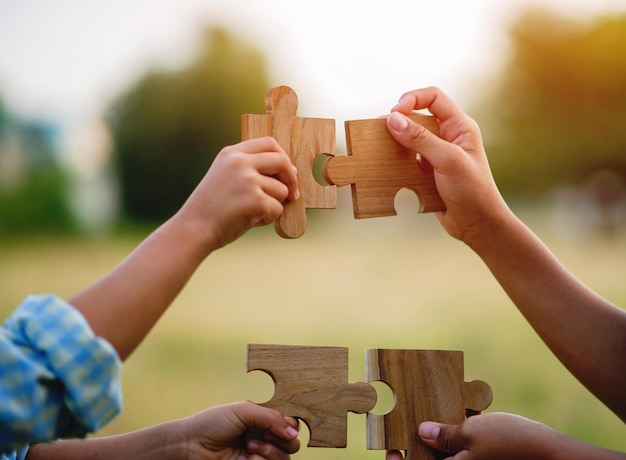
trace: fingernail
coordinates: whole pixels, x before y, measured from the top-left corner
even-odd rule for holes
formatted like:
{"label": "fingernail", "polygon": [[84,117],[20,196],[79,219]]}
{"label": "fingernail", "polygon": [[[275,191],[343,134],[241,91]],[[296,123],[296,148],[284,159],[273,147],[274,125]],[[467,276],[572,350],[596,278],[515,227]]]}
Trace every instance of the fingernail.
{"label": "fingernail", "polygon": [[292,165],[292,167],[294,174],[296,174],[297,176],[298,170],[295,165]]}
{"label": "fingernail", "polygon": [[424,439],[436,440],[439,435],[440,431],[440,427],[439,426],[429,422],[424,422],[419,425],[418,432],[419,436]]}
{"label": "fingernail", "polygon": [[247,447],[249,451],[254,452],[259,449],[259,443],[256,441],[253,440],[248,443]]}
{"label": "fingernail", "polygon": [[406,118],[401,114],[397,112],[392,112],[388,118],[388,123],[394,130],[399,131],[403,131],[408,127],[408,122]]}
{"label": "fingernail", "polygon": [[286,430],[287,434],[291,437],[295,437],[298,435],[298,431],[294,428],[292,426],[288,426]]}
{"label": "fingernail", "polygon": [[295,195],[295,199],[298,200],[300,196],[300,191],[298,190],[296,190]]}

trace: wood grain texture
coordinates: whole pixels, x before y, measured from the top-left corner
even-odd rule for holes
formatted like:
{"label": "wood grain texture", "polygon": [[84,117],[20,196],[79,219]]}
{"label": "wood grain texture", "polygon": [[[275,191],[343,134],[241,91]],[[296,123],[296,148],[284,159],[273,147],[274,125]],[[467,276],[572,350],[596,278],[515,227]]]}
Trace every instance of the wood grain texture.
{"label": "wood grain texture", "polygon": [[392,410],[384,415],[367,414],[367,449],[394,449],[406,451],[405,460],[435,460],[434,452],[420,440],[417,431],[419,424],[428,420],[451,424],[461,423],[465,419],[466,409],[481,411],[485,409],[491,404],[492,394],[490,387],[482,381],[464,382],[464,372],[463,355],[461,351],[381,349],[367,349],[366,354],[366,378],[367,382],[382,381],[389,385],[394,393],[395,403]]}
{"label": "wood grain texture", "polygon": [[[323,174],[326,182],[339,186],[351,185],[354,215],[357,219],[397,215],[393,202],[398,191],[403,188],[413,190],[420,199],[419,212],[431,212],[444,210],[445,206],[436,188],[433,175],[423,171],[416,160],[416,154],[395,141],[387,129],[385,117],[372,119],[345,121],[345,127],[348,155],[335,156],[326,160],[323,167]],[[415,113],[410,115],[411,119],[421,124],[438,136],[438,125],[434,117]]]}
{"label": "wood grain texture", "polygon": [[250,114],[242,114],[242,140],[268,136],[273,137],[290,157],[298,171],[297,176],[299,184],[300,196],[298,200],[285,202],[283,215],[275,223],[275,228],[278,234],[286,238],[298,238],[305,233],[307,223],[306,208],[316,208],[325,209],[336,208],[337,197],[335,187],[321,185],[315,180],[312,170],[315,159],[319,154],[334,155],[336,139],[335,132],[335,119],[301,118],[296,116],[298,101],[296,93],[288,86],[278,86],[269,90],[265,97],[266,115]]}
{"label": "wood grain texture", "polygon": [[347,447],[347,412],[364,413],[375,407],[377,396],[374,387],[366,382],[348,383],[348,349],[341,347],[320,347],[248,344],[247,371],[260,370],[269,374],[275,383],[275,391],[272,399],[260,405],[280,410],[284,415],[295,417],[301,420],[308,426],[310,432],[309,447]]}

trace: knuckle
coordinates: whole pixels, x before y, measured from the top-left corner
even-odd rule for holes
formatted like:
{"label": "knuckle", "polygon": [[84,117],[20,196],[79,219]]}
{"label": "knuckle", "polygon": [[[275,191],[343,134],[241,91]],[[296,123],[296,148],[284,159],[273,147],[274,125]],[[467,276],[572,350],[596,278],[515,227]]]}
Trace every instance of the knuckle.
{"label": "knuckle", "polygon": [[444,427],[446,428],[443,428],[440,435],[440,439],[442,447],[446,452],[450,452],[454,450],[452,435],[452,430],[448,427]]}
{"label": "knuckle", "polygon": [[299,439],[295,439],[290,443],[289,444],[287,448],[287,453],[292,454],[293,454],[297,453],[300,449],[301,445],[301,441]]}
{"label": "knuckle", "polygon": [[269,221],[273,221],[282,215],[283,210],[283,206],[275,200],[265,199],[268,197],[264,196],[259,198],[258,212],[262,218]]}
{"label": "knuckle", "polygon": [[223,157],[232,155],[232,153],[238,151],[238,149],[236,145],[228,145],[224,147],[223,147],[221,151],[219,152],[218,156]]}
{"label": "knuckle", "polygon": [[224,147],[223,147],[221,151],[219,152],[218,157],[223,158],[230,158],[237,155],[242,153],[242,152],[238,145],[229,145]]}
{"label": "knuckle", "polygon": [[474,118],[467,116],[467,120],[469,128],[475,133],[480,134],[480,127],[478,123]]}
{"label": "knuckle", "polygon": [[427,139],[430,133],[424,126],[415,123],[410,125],[410,127],[407,131],[408,140],[413,144],[420,144]]}
{"label": "knuckle", "polygon": [[271,151],[284,152],[282,148],[278,142],[274,137],[269,136],[265,136],[263,139],[264,142],[267,147],[267,150]]}
{"label": "knuckle", "polygon": [[410,90],[412,91],[407,91],[402,94],[400,98],[400,100],[402,100],[408,97],[412,97],[415,94],[416,90]]}
{"label": "knuckle", "polygon": [[265,136],[263,137],[264,141],[265,141],[273,145],[277,146],[279,145],[275,138],[271,136]]}
{"label": "knuckle", "polygon": [[281,151],[278,156],[279,162],[279,166],[286,169],[292,162],[289,156],[285,152]]}

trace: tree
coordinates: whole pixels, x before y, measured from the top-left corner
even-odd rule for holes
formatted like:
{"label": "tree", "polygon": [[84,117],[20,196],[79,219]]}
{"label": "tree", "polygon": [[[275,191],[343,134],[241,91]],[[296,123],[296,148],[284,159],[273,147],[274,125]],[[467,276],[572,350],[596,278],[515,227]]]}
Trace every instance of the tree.
{"label": "tree", "polygon": [[6,122],[6,116],[4,104],[2,98],[0,98],[0,139],[1,141],[3,130],[4,132],[4,126]]}
{"label": "tree", "polygon": [[77,224],[68,200],[69,188],[70,184],[67,176],[57,162],[58,147],[56,141],[58,134],[58,129],[54,123],[19,119],[0,106],[0,217],[0,235],[22,235],[30,233],[70,233],[77,230]]}
{"label": "tree", "polygon": [[269,86],[264,57],[254,49],[218,27],[207,31],[197,58],[188,68],[175,72],[152,71],[147,74],[112,106],[112,119],[113,135],[124,210],[129,217],[144,220],[163,220],[177,210],[200,180],[221,148],[240,140],[240,126],[241,114],[263,112],[263,97]]}
{"label": "tree", "polygon": [[494,173],[504,193],[542,192],[559,185],[581,183],[598,171],[608,170],[625,180],[626,173],[626,16],[600,17],[586,23],[577,22],[543,10],[533,9],[527,11],[511,28],[511,56],[478,112]]}

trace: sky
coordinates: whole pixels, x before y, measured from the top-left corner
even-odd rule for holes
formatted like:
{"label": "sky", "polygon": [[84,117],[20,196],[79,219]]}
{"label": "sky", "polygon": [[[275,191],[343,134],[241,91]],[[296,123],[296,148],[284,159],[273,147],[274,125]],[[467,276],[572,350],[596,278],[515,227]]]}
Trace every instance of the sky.
{"label": "sky", "polygon": [[524,8],[537,4],[577,19],[587,20],[604,13],[626,12],[626,0],[165,0],[0,0],[0,99],[19,117],[52,123],[59,128],[60,158],[76,179],[73,207],[87,228],[105,228],[115,220],[119,205],[115,183],[108,175],[111,153],[110,135],[102,117],[110,103],[152,67],[179,69],[191,60],[201,32],[208,26],[220,26],[254,45],[267,58],[271,84],[291,86],[299,96],[298,116],[335,119],[338,150],[345,144],[344,121],[385,115],[405,91],[431,85],[440,87],[468,112],[481,95],[483,87],[505,62],[508,50],[507,29]]}
{"label": "sky", "polygon": [[[0,96],[13,110],[29,116],[74,119],[94,117],[117,95],[151,66],[178,67],[190,59],[201,28],[208,24],[220,25],[254,44],[267,56],[273,83],[291,86],[299,96],[299,115],[343,120],[374,117],[386,113],[403,92],[422,86],[438,85],[464,106],[480,96],[480,85],[501,66],[506,57],[508,24],[530,0],[314,0],[109,0],[101,2],[78,0],[0,0]],[[542,0],[541,5],[583,19],[603,12],[626,11],[626,0]]]}

